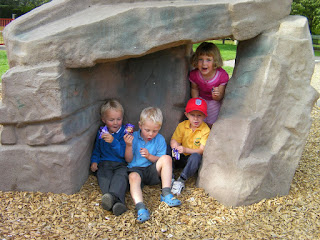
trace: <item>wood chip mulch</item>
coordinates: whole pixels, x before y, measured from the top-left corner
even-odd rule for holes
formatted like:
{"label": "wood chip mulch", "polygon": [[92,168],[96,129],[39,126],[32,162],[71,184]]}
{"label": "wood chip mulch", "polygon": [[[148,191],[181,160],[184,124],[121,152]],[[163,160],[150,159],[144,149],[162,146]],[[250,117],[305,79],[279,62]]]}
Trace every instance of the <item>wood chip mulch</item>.
{"label": "wood chip mulch", "polygon": [[103,210],[100,204],[101,200],[101,193],[95,177],[91,175],[79,193],[71,195],[34,192],[0,192],[0,239],[139,239],[320,239],[320,131],[320,108],[315,106],[312,111],[313,124],[300,162],[294,177],[289,195],[272,199],[265,199],[253,205],[234,208],[224,206],[205,193],[203,189],[195,187],[195,178],[188,180],[186,188],[180,198],[182,205],[176,208],[169,208],[164,203],[160,203],[160,185],[150,187],[146,186],[143,191],[145,203],[151,212],[151,219],[143,224],[136,223],[136,214],[129,192],[126,199],[129,211],[117,217],[110,212]]}

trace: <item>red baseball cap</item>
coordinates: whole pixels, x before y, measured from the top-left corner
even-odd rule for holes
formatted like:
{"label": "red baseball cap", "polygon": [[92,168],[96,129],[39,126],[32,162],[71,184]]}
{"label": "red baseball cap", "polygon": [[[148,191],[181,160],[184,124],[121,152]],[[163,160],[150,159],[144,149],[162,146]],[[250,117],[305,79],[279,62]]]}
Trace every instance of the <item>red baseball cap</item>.
{"label": "red baseball cap", "polygon": [[191,98],[188,102],[186,107],[185,110],[188,113],[192,111],[198,111],[202,112],[207,118],[207,105],[206,101],[200,98]]}

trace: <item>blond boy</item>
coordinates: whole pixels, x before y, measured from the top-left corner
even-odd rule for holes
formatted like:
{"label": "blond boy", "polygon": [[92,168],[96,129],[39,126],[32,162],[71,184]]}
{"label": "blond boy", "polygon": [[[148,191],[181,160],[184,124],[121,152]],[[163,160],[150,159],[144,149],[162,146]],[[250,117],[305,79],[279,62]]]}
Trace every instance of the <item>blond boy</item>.
{"label": "blond boy", "polygon": [[172,195],[171,190],[172,168],[172,158],[166,154],[166,143],[164,137],[159,132],[161,128],[163,119],[162,113],[160,108],[148,107],[141,112],[139,124],[140,130],[133,133],[133,135],[125,135],[124,139],[126,143],[125,158],[128,163],[128,167],[130,188],[130,192],[136,208],[138,217],[137,220],[142,223],[146,221],[150,218],[150,214],[143,202],[142,185],[155,185],[161,183],[162,185],[162,193],[160,196],[160,200],[172,207],[174,206],[178,206],[182,203]]}
{"label": "blond boy", "polygon": [[92,172],[97,172],[97,177],[99,185],[103,195],[102,198],[102,206],[105,210],[112,211],[117,216],[125,212],[127,209],[125,205],[125,196],[128,185],[127,163],[124,158],[125,148],[125,143],[123,137],[125,128],[122,124],[124,111],[122,106],[117,100],[111,100],[101,106],[101,119],[107,129],[106,132],[98,131],[94,147],[91,158],[91,166],[90,168]]}

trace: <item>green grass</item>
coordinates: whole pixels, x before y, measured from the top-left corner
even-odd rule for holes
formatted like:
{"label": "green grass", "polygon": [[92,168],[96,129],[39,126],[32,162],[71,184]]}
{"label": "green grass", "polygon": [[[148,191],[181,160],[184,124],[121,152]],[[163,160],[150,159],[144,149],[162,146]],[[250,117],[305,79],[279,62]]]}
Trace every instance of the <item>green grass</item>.
{"label": "green grass", "polygon": [[223,66],[222,68],[228,73],[229,77],[231,77],[233,73],[234,68],[229,66]]}
{"label": "green grass", "polygon": [[0,50],[0,82],[2,82],[2,76],[9,68],[8,62],[7,59],[6,51],[4,50]]}
{"label": "green grass", "polygon": [[315,50],[314,52],[315,56],[320,56],[320,51],[319,50]]}
{"label": "green grass", "polygon": [[[226,40],[224,45],[222,42],[222,40],[212,40],[214,41],[209,41],[212,42],[219,48],[223,61],[231,60],[235,59],[236,55],[236,51],[237,47],[232,40]],[[198,43],[193,45],[193,51],[195,52],[197,47],[202,43]]]}

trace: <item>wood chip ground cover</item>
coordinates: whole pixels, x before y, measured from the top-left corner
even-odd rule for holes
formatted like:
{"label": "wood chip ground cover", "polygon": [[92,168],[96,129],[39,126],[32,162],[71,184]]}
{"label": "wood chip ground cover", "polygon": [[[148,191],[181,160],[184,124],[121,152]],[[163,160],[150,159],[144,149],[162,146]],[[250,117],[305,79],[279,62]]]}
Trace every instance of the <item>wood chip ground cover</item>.
{"label": "wood chip ground cover", "polygon": [[[234,208],[224,206],[195,185],[196,178],[188,180],[185,190],[180,198],[182,206],[175,208],[169,208],[164,203],[160,203],[160,186],[144,187],[145,203],[151,212],[151,219],[143,224],[135,222],[136,214],[129,192],[126,199],[128,211],[122,215],[117,217],[110,212],[103,210],[100,205],[101,199],[101,193],[95,177],[91,175],[79,193],[71,195],[34,192],[0,192],[0,239],[7,239],[320,239],[320,131],[320,108],[315,106],[312,111],[313,122],[303,154],[292,183],[290,193],[286,196],[263,200],[253,205]],[[319,91],[320,78],[317,73],[312,82],[314,87]],[[320,68],[318,63],[316,71]]]}

